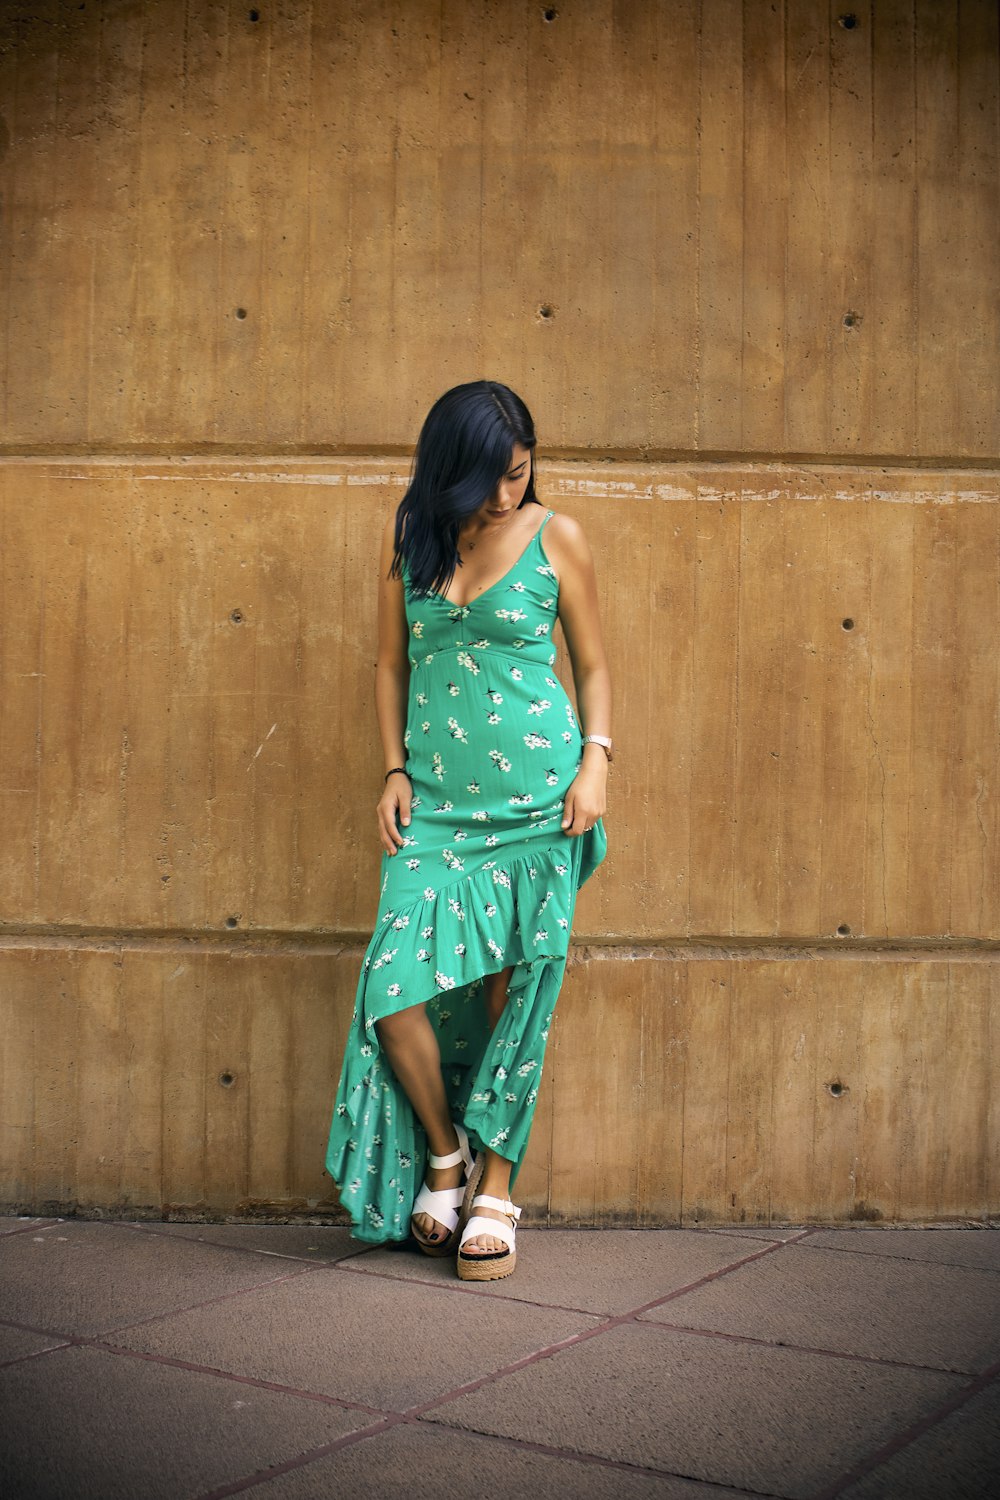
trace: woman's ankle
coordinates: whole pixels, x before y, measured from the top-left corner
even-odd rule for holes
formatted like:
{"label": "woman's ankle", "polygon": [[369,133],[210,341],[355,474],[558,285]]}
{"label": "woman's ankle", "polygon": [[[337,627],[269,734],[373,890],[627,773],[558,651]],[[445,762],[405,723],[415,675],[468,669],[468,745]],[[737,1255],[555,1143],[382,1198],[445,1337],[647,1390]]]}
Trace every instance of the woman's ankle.
{"label": "woman's ankle", "polygon": [[482,1175],[477,1189],[477,1193],[507,1201],[510,1195],[510,1179],[514,1163],[489,1149],[486,1154]]}
{"label": "woman's ankle", "polygon": [[430,1154],[441,1156],[451,1155],[460,1148],[460,1141],[453,1122],[449,1122],[446,1130],[442,1129],[441,1133],[433,1138],[427,1130],[428,1148]]}
{"label": "woman's ankle", "polygon": [[477,1188],[477,1194],[483,1194],[508,1202],[510,1195],[510,1189],[509,1178],[491,1179],[484,1173]]}

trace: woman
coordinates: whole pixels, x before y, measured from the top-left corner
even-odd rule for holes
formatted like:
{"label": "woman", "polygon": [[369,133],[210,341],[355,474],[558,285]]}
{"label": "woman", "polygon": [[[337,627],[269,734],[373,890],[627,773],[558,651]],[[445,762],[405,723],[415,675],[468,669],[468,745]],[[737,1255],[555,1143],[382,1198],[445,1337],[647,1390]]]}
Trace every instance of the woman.
{"label": "woman", "polygon": [[[534,427],[524,403],[503,384],[480,381],[455,387],[435,402],[420,433],[411,483],[382,539],[375,697],[386,775],[377,817],[383,848],[380,910],[361,974],[333,1117],[326,1163],[361,1238],[376,1242],[413,1236],[425,1254],[457,1254],[458,1275],[467,1280],[498,1280],[514,1270],[517,1209],[508,1196],[526,1149],[549,1027],[563,975],[577,891],[605,856],[604,814],[610,741],[611,687],[599,626],[596,583],[590,550],[578,522],[540,506],[533,483]],[[553,671],[552,629],[558,616],[569,648],[583,735],[572,705]]]}

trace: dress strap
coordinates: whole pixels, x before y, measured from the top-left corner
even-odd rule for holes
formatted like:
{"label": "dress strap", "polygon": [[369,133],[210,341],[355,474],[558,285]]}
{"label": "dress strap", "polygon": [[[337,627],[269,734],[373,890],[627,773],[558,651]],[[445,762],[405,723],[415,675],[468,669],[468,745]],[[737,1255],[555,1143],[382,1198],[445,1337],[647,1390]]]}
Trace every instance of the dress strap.
{"label": "dress strap", "polygon": [[551,508],[546,514],[535,535],[540,536],[549,520],[555,513]]}

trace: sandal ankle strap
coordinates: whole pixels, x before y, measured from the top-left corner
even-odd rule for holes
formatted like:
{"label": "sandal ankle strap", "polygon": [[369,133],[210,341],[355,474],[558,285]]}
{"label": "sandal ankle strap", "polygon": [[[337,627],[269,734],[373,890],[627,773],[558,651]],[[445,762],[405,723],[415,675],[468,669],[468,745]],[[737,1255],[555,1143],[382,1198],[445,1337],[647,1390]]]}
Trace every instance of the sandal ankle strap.
{"label": "sandal ankle strap", "polygon": [[493,1209],[515,1219],[515,1221],[519,1220],[521,1213],[521,1209],[508,1200],[503,1200],[484,1194],[478,1194],[473,1198],[471,1206],[473,1211],[478,1207],[485,1207]]}
{"label": "sandal ankle strap", "polygon": [[471,1154],[468,1142],[468,1138],[463,1126],[456,1122],[454,1127],[458,1136],[459,1144],[454,1151],[446,1155],[439,1156],[432,1153],[428,1154],[428,1162],[431,1168],[437,1169],[449,1167],[464,1163],[468,1171],[471,1165]]}
{"label": "sandal ankle strap", "polygon": [[428,1161],[430,1167],[437,1169],[451,1167],[465,1160],[461,1146],[453,1152],[441,1157],[429,1152]]}

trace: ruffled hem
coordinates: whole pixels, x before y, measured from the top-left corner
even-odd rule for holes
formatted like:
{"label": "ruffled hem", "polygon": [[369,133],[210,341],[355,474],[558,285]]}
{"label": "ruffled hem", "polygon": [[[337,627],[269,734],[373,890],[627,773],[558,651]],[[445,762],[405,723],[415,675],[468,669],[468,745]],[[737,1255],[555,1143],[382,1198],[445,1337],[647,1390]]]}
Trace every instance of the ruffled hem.
{"label": "ruffled hem", "polygon": [[[600,822],[589,835],[508,857],[499,856],[401,911],[384,911],[365,956],[333,1116],[326,1165],[353,1220],[355,1237],[375,1243],[408,1238],[411,1205],[425,1173],[426,1137],[379,1044],[376,1021],[421,1002],[438,1033],[443,1073],[453,1117],[462,1119],[477,1150],[488,1146],[512,1161],[512,1183],[526,1151],[550,1025],[564,972],[577,892],[603,858],[607,841]],[[489,1030],[482,993],[484,976],[513,965],[506,1007],[493,1033]]]}

